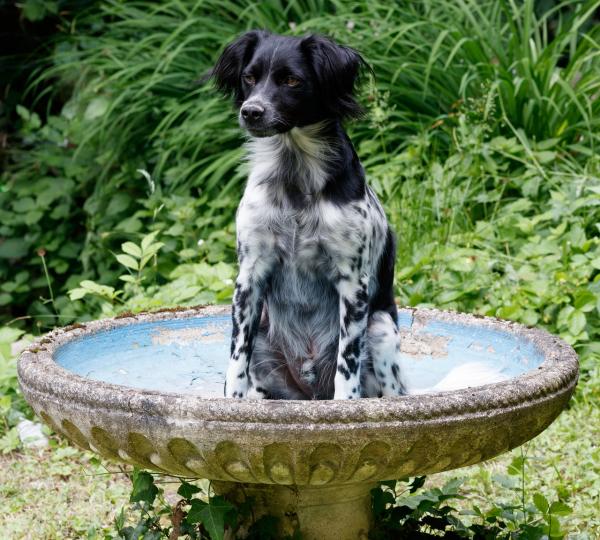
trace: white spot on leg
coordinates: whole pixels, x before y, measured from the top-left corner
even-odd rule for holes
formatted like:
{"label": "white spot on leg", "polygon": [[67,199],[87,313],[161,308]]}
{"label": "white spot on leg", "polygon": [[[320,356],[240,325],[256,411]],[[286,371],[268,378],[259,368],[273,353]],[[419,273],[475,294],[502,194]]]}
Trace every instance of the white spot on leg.
{"label": "white spot on leg", "polygon": [[398,346],[399,336],[397,328],[388,312],[379,311],[372,314],[369,321],[368,334],[368,342],[373,365],[373,370],[383,396],[397,396],[405,393],[404,382],[402,377],[400,355]]}

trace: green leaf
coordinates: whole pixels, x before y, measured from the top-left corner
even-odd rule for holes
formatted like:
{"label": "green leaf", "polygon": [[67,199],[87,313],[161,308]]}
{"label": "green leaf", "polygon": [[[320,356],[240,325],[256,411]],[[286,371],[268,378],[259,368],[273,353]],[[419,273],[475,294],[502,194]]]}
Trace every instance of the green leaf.
{"label": "green leaf", "polygon": [[121,508],[120,513],[116,515],[114,519],[115,527],[119,533],[123,527],[124,527],[126,518],[124,508]]}
{"label": "green leaf", "polygon": [[561,529],[560,520],[554,515],[549,515],[547,519],[548,527],[547,532],[551,540],[564,538],[564,533]]}
{"label": "green leaf", "polygon": [[136,469],[133,473],[133,489],[130,498],[130,502],[146,502],[151,505],[152,505],[158,493],[158,489],[154,484],[154,479],[152,475],[145,471],[140,471]]}
{"label": "green leaf", "polygon": [[83,288],[75,288],[68,291],[68,294],[71,301],[75,301],[79,300],[83,298],[88,294],[90,293],[90,291]]}
{"label": "green leaf", "polygon": [[129,241],[122,244],[121,248],[123,252],[133,256],[134,257],[138,259],[141,258],[142,254],[142,249],[134,243]]}
{"label": "green leaf", "polygon": [[521,475],[523,471],[525,464],[525,458],[521,455],[514,457],[508,468],[508,474],[513,475]]}
{"label": "green leaf", "polygon": [[540,152],[534,152],[534,155],[541,165],[542,164],[546,164],[556,159],[556,152],[548,151],[542,151]]}
{"label": "green leaf", "polygon": [[5,454],[11,452],[19,447],[21,443],[19,437],[17,428],[13,427],[4,434],[0,439],[0,453]]}
{"label": "green leaf", "polygon": [[191,506],[187,514],[186,520],[189,524],[193,524],[201,522],[202,520],[201,512],[207,504],[207,503],[199,499],[191,499]]}
{"label": "green leaf", "polygon": [[31,197],[25,197],[18,200],[14,201],[12,206],[14,211],[20,213],[26,213],[36,209],[36,205],[34,199]]}
{"label": "green leaf", "polygon": [[147,246],[144,250],[144,255],[153,255],[158,252],[159,249],[165,245],[163,242],[155,242]]}
{"label": "green leaf", "polygon": [[21,258],[27,254],[29,250],[29,246],[23,238],[9,238],[0,242],[0,259],[17,259]]}
{"label": "green leaf", "polygon": [[500,474],[496,474],[491,477],[495,482],[504,487],[510,489],[518,489],[519,485],[518,479],[511,476]]}
{"label": "green leaf", "polygon": [[181,496],[186,499],[191,499],[194,494],[200,492],[201,490],[200,488],[194,485],[184,481],[182,481],[177,493]]}
{"label": "green leaf", "polygon": [[574,306],[575,308],[584,312],[588,312],[592,311],[595,307],[596,303],[596,296],[591,291],[587,290],[578,290],[574,296]]}
{"label": "green leaf", "polygon": [[554,501],[550,506],[548,512],[549,514],[562,515],[567,515],[572,513],[572,509],[564,503],[559,501]]}
{"label": "green leaf", "polygon": [[570,333],[574,336],[578,336],[584,329],[586,325],[586,316],[583,312],[579,310],[574,310],[571,314],[569,318],[568,325],[568,329]]}
{"label": "green leaf", "polygon": [[379,487],[371,490],[372,501],[372,505],[373,513],[377,516],[381,515],[386,509],[390,505],[394,504],[395,500],[394,494],[388,490],[384,490]]}
{"label": "green leaf", "polygon": [[[224,536],[226,517],[228,513],[235,509],[233,505],[220,496],[210,499],[209,504],[204,504],[204,506],[196,505],[197,509],[192,517],[197,520],[190,523],[201,521],[208,532],[212,540],[223,540]],[[188,522],[190,519],[190,515],[194,507],[194,503],[196,499],[192,500],[192,507],[188,515]]]}
{"label": "green leaf", "polygon": [[108,108],[109,102],[105,97],[100,96],[91,100],[86,109],[83,117],[87,120],[92,120],[104,115]]}
{"label": "green leaf", "polygon": [[568,322],[571,316],[575,309],[572,306],[568,305],[561,309],[558,315],[557,320],[557,325],[562,328],[568,327]]}
{"label": "green leaf", "polygon": [[6,415],[7,411],[11,408],[12,399],[10,395],[3,395],[1,396],[0,397],[0,413],[4,415]]}
{"label": "green leaf", "polygon": [[141,248],[144,253],[153,242],[157,235],[158,235],[159,231],[155,231],[150,233],[143,238],[141,242]]}
{"label": "green leaf", "polygon": [[154,253],[150,253],[148,254],[143,256],[140,262],[140,269],[143,269],[152,258],[155,254]]}
{"label": "green leaf", "polygon": [[20,118],[21,118],[26,121],[30,119],[30,114],[29,110],[25,107],[19,104],[17,105],[16,106],[16,111]]}
{"label": "green leaf", "polygon": [[124,266],[132,269],[137,271],[139,267],[138,266],[138,261],[129,255],[125,254],[117,254],[116,257],[117,261],[123,265]]}
{"label": "green leaf", "polygon": [[448,290],[442,292],[437,298],[438,303],[445,304],[456,300],[465,294],[462,290]]}
{"label": "green leaf", "polygon": [[33,22],[40,21],[45,18],[48,12],[53,13],[57,13],[57,2],[38,0],[25,0],[22,5],[23,14],[28,20]]}
{"label": "green leaf", "polygon": [[536,507],[541,513],[545,514],[547,513],[549,508],[549,504],[546,498],[543,494],[539,493],[535,493],[533,496],[533,501]]}
{"label": "green leaf", "polygon": [[7,343],[12,343],[17,340],[25,333],[23,329],[16,328],[9,326],[0,327],[0,342]]}
{"label": "green leaf", "polygon": [[100,296],[110,298],[114,298],[115,294],[115,289],[112,287],[98,284],[90,280],[84,280],[80,283],[80,287],[81,287],[91,293],[96,294]]}
{"label": "green leaf", "polygon": [[414,493],[424,485],[427,477],[425,476],[418,476],[413,479],[409,486],[409,491],[410,493]]}

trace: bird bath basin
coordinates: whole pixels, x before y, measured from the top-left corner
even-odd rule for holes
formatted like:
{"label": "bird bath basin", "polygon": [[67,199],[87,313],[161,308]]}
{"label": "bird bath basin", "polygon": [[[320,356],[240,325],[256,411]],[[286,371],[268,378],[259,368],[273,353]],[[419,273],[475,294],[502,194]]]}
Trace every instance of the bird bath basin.
{"label": "bird bath basin", "polygon": [[[231,330],[229,308],[207,307],[123,317],[59,329],[38,340],[21,357],[18,368],[19,380],[26,399],[43,420],[78,445],[110,459],[173,475],[212,479],[214,490],[237,502],[245,496],[254,496],[255,516],[267,512],[280,518],[282,536],[299,526],[304,539],[365,539],[370,522],[370,490],[381,480],[433,473],[478,463],[524,443],[544,430],[566,405],[577,383],[578,361],[573,348],[547,332],[504,321],[433,310],[400,310],[403,367],[414,394],[396,398],[326,401],[233,400],[221,398]],[[470,366],[491,366],[498,374],[492,383],[442,392],[431,391],[454,367],[470,370]]]}

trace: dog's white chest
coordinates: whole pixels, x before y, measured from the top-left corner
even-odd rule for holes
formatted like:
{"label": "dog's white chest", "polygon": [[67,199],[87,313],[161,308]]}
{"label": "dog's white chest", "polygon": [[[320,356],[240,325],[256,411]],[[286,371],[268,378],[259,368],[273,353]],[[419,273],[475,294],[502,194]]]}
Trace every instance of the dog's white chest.
{"label": "dog's white chest", "polygon": [[315,214],[309,211],[299,214],[292,214],[284,217],[285,223],[284,229],[277,234],[277,246],[280,256],[288,265],[309,271],[317,265],[322,264],[327,256],[326,242],[323,228]]}
{"label": "dog's white chest", "polygon": [[256,187],[246,192],[238,210],[237,221],[238,238],[243,245],[250,246],[254,252],[258,252],[266,256],[275,253],[280,261],[301,268],[312,268],[327,261],[330,241],[329,226],[320,206],[314,205],[300,209],[295,208],[290,205],[275,205],[264,189]]}

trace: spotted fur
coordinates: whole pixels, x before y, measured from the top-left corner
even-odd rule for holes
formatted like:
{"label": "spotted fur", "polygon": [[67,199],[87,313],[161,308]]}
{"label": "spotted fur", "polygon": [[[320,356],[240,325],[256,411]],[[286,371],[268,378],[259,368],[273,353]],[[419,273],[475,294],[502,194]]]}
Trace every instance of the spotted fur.
{"label": "spotted fur", "polygon": [[[233,299],[231,356],[226,376],[226,396],[279,399],[351,399],[404,393],[399,367],[399,341],[392,283],[395,253],[395,241],[378,198],[367,185],[362,167],[341,122],[353,109],[352,87],[362,61],[358,53],[321,37],[291,38],[251,32],[227,48],[214,70],[218,85],[234,94],[241,108],[240,121],[252,136],[247,145],[249,169],[248,181],[236,217],[239,270]],[[300,80],[301,92],[290,93],[277,78]],[[329,70],[340,70],[333,89]],[[248,89],[239,78],[254,82]]]}

